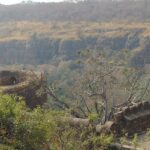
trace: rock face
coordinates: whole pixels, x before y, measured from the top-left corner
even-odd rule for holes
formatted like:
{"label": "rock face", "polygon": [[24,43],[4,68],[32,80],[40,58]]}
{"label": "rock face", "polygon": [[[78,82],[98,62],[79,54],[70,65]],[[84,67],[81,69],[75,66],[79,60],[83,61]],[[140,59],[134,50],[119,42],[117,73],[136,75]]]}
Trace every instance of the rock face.
{"label": "rock face", "polygon": [[130,134],[128,135],[133,135],[135,133],[139,133],[143,131],[146,131],[149,127],[150,129],[150,103],[148,102],[142,102],[135,105],[128,107],[124,107],[121,111],[114,114],[112,121],[107,122],[102,126],[97,126],[97,132],[113,133],[119,135],[120,135],[125,132],[126,133]]}
{"label": "rock face", "polygon": [[33,108],[37,106],[37,105],[41,105],[45,103],[47,100],[47,96],[45,92],[44,91],[40,92],[41,86],[44,81],[44,79],[41,74],[40,72],[24,71],[9,71],[5,70],[7,71],[0,71],[0,89],[1,93],[10,94],[15,94],[24,97],[27,105],[28,106],[31,108]]}

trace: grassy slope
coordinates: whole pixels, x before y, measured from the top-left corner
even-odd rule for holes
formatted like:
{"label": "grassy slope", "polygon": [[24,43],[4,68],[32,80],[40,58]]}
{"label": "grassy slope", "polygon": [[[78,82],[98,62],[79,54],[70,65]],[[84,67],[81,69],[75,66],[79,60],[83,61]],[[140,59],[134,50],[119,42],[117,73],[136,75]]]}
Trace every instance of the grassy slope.
{"label": "grassy slope", "polygon": [[98,37],[102,32],[104,36],[108,37],[112,37],[123,36],[128,33],[132,30],[140,30],[142,31],[140,35],[144,37],[150,36],[150,23],[148,22],[142,23],[114,22],[105,23],[87,22],[73,23],[69,22],[45,22],[31,22],[24,21],[20,22],[16,22],[0,23],[0,41],[2,42],[14,40],[26,40],[28,39],[36,33],[37,35],[51,38],[52,39],[62,39],[67,40],[74,39],[76,40],[82,37],[90,37],[88,36],[94,37]]}

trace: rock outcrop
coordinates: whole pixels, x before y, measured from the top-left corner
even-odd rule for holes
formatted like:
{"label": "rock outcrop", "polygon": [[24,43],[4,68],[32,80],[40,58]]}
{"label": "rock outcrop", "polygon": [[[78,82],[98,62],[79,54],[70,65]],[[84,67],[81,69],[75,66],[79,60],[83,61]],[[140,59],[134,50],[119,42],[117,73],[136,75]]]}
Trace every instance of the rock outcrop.
{"label": "rock outcrop", "polygon": [[121,111],[114,114],[112,121],[107,122],[103,125],[97,125],[96,130],[99,133],[103,132],[108,133],[113,133],[119,135],[120,135],[123,133],[129,133],[127,134],[132,135],[135,133],[139,133],[145,131],[149,128],[150,128],[150,103],[146,101],[147,102],[142,102],[132,106],[128,107],[123,107]]}
{"label": "rock outcrop", "polygon": [[25,100],[28,107],[33,108],[37,106],[38,105],[43,105],[47,100],[47,96],[45,92],[43,90],[42,92],[40,91],[42,83],[44,82],[44,79],[40,72],[24,71],[11,71],[5,70],[7,71],[0,71],[0,92],[6,94],[15,94],[24,97]]}

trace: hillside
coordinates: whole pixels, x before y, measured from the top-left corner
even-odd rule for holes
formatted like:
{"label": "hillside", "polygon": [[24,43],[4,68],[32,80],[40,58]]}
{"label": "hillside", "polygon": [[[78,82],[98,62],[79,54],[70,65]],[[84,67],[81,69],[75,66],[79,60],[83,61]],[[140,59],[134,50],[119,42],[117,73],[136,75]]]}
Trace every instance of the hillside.
{"label": "hillside", "polygon": [[127,50],[131,51],[132,57],[130,63],[135,66],[141,66],[150,62],[149,57],[149,41],[150,29],[149,25],[150,15],[150,1],[144,0],[128,0],[114,1],[108,0],[92,1],[88,0],[83,2],[74,3],[72,2],[50,3],[22,3],[15,5],[5,6],[7,5],[0,5],[0,64],[44,64],[53,63],[53,59],[60,57],[61,58],[67,60],[72,60],[76,59],[77,53],[78,51],[86,49],[95,49],[113,51]]}
{"label": "hillside", "polygon": [[91,21],[105,21],[120,20],[141,21],[150,20],[150,1],[146,0],[121,0],[117,1],[107,0],[102,0],[98,2],[97,2],[93,0],[92,1],[88,0],[89,1],[74,3],[69,2],[53,3],[31,3],[27,4],[23,3],[16,5],[8,6],[0,5],[0,20],[3,21],[10,21],[14,20],[19,21],[27,20],[38,21]]}
{"label": "hillside", "polygon": [[129,50],[132,55],[131,63],[135,65],[143,65],[143,63],[150,63],[149,50],[150,22],[141,23],[117,22],[102,23],[92,22],[80,22],[76,23],[70,22],[35,22],[23,21],[19,21],[15,22],[0,23],[0,64],[46,64],[51,62],[53,58],[57,57],[61,57],[67,60],[71,60],[76,58],[78,51],[86,49],[92,49],[107,50],[111,52],[125,50]]}
{"label": "hillside", "polygon": [[149,99],[150,95],[150,0],[64,0],[67,2],[53,3],[36,3],[29,0],[16,5],[0,5],[0,106],[0,149],[37,150],[95,150],[128,149],[149,148],[150,130],[150,103]]}

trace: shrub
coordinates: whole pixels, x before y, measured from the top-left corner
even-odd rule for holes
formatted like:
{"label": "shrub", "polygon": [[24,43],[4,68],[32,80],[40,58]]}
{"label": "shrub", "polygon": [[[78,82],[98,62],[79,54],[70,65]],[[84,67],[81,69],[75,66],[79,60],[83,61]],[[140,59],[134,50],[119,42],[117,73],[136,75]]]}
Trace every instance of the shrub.
{"label": "shrub", "polygon": [[[64,113],[56,111],[46,110],[42,110],[44,109],[38,107],[33,110],[28,109],[21,97],[16,96],[2,95],[0,93],[0,149],[7,150],[50,150],[48,149],[55,150],[65,150],[90,149],[94,147],[106,147],[110,144],[112,140],[111,136],[102,135],[96,137],[92,126],[86,127],[82,126],[78,127],[71,126],[64,118]],[[91,118],[95,118],[95,116]]]}
{"label": "shrub", "polygon": [[109,149],[110,144],[114,141],[112,140],[114,140],[112,135],[108,135],[102,134],[99,136],[94,136],[93,139],[93,143],[95,147],[95,148],[99,147],[103,150],[104,149]]}
{"label": "shrub", "polygon": [[1,140],[3,144],[10,145],[15,149],[28,150],[39,150],[43,149],[48,146],[49,141],[51,137],[55,132],[55,124],[51,117],[50,116],[48,120],[47,117],[47,112],[39,108],[37,108],[32,111],[26,107],[24,101],[20,97],[4,95],[0,95],[0,140]]}

